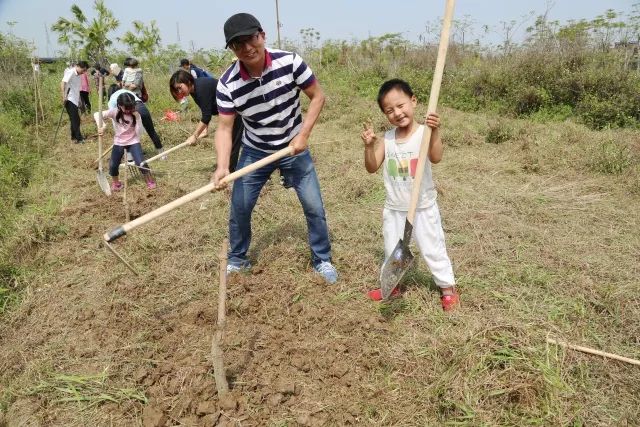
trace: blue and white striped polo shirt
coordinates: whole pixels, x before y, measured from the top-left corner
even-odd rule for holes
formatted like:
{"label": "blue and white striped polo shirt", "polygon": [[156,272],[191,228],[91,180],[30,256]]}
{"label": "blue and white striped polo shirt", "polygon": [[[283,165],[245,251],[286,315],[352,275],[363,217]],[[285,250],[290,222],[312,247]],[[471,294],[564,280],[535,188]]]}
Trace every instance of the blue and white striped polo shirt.
{"label": "blue and white striped polo shirt", "polygon": [[265,52],[265,65],[260,79],[251,77],[240,61],[236,61],[220,78],[217,86],[216,97],[219,114],[231,114],[236,113],[242,116],[245,129],[243,136],[243,143],[249,146],[265,152],[274,152],[287,146],[292,139],[299,133],[302,126],[302,119],[300,99],[300,91],[314,84],[316,80],[312,71],[298,54],[274,49]]}

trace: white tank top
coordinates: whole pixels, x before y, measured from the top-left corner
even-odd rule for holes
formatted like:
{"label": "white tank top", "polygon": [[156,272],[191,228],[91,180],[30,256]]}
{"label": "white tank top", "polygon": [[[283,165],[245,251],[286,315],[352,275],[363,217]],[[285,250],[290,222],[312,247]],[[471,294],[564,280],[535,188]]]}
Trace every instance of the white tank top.
{"label": "white tank top", "polygon": [[[408,139],[398,143],[395,137],[395,128],[386,132],[384,136],[385,157],[384,159],[383,176],[386,193],[385,208],[395,210],[408,211],[417,163],[424,130],[424,126],[420,125]],[[434,187],[430,160],[426,159],[417,208],[420,209],[429,207],[435,203],[437,194]]]}

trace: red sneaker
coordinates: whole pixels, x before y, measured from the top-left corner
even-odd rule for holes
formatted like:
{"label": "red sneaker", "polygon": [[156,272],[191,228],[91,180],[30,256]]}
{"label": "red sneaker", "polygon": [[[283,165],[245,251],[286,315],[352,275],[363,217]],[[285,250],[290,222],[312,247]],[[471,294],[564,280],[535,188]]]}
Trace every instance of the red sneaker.
{"label": "red sneaker", "polygon": [[444,311],[450,311],[456,308],[456,307],[460,302],[459,295],[455,289],[453,294],[442,295],[441,298],[441,304]]}
{"label": "red sneaker", "polygon": [[[376,301],[381,301],[382,299],[382,290],[379,288],[367,292],[367,295],[371,300]],[[390,297],[395,297],[400,295],[400,291],[398,287],[396,287],[391,293]]]}
{"label": "red sneaker", "polygon": [[179,121],[179,114],[171,110],[166,110],[163,119],[169,121]]}

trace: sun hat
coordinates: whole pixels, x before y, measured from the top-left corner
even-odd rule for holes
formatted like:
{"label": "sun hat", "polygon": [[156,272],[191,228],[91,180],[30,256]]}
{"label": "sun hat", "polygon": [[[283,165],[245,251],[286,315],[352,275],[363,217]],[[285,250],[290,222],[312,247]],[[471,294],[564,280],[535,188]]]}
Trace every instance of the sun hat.
{"label": "sun hat", "polygon": [[225,47],[228,47],[232,39],[241,36],[248,36],[262,29],[260,22],[252,15],[247,13],[239,13],[228,18],[224,25],[224,31],[226,44]]}

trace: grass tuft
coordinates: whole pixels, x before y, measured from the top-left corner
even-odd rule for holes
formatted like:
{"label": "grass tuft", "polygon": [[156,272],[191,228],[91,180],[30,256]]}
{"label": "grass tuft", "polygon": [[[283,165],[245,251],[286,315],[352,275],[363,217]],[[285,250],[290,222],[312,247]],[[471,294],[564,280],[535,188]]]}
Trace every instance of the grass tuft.
{"label": "grass tuft", "polygon": [[40,380],[38,384],[24,391],[26,396],[36,396],[46,399],[54,404],[63,403],[78,403],[82,408],[87,409],[97,405],[110,402],[119,404],[128,401],[135,401],[147,404],[147,399],[142,391],[132,388],[119,388],[108,384],[109,376],[106,370],[99,374],[78,375],[56,373]]}

